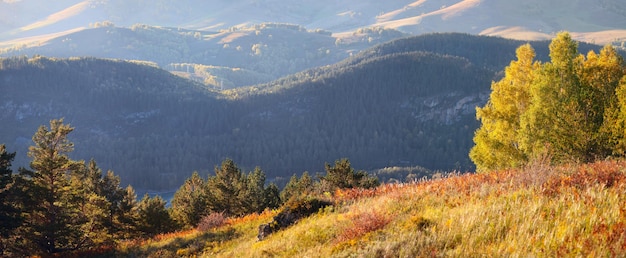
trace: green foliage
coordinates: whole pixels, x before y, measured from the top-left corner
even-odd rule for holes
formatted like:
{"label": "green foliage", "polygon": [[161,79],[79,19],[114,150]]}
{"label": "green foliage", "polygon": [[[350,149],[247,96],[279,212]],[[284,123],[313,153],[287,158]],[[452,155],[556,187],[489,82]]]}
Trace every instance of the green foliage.
{"label": "green foliage", "polygon": [[283,203],[280,196],[280,191],[277,185],[273,183],[271,183],[265,188],[264,193],[264,209],[275,209],[279,207]]}
{"label": "green foliage", "polygon": [[[125,199],[125,191],[119,187],[120,179],[110,170],[104,177],[93,159],[86,166],[83,161],[75,161],[67,157],[75,145],[66,137],[74,129],[60,119],[50,121],[50,127],[41,126],[33,137],[33,143],[28,154],[32,158],[30,170],[20,168],[20,174],[12,176],[12,183],[1,188],[0,194],[8,193],[9,199],[0,199],[4,206],[6,200],[12,200],[12,205],[1,210],[8,213],[17,208],[19,216],[6,219],[2,226],[3,239],[1,243],[5,254],[5,244],[11,255],[48,254],[78,250],[85,250],[111,244],[117,240],[134,236],[133,231],[128,231],[134,223],[134,193],[131,201]],[[12,155],[6,155],[3,145],[0,149],[2,169],[9,167]]]}
{"label": "green foliage", "polygon": [[266,200],[265,195],[265,185],[266,177],[264,172],[259,167],[255,167],[254,171],[250,172],[247,176],[247,193],[246,191],[247,199],[247,204],[250,210],[250,211],[260,213],[266,208],[265,204]]}
{"label": "green foliage", "polygon": [[223,212],[225,216],[239,216],[252,213],[259,213],[268,208],[277,208],[280,204],[279,192],[276,185],[271,184],[265,188],[265,173],[258,167],[253,171],[245,175],[231,159],[227,159],[222,162],[221,166],[215,168],[215,176],[210,176],[207,180],[208,209],[213,212]]}
{"label": "green foliage", "polygon": [[166,208],[166,201],[159,196],[150,197],[147,193],[137,204],[138,221],[137,228],[142,233],[147,236],[153,236],[157,234],[170,232],[175,229],[175,222],[171,217]]}
{"label": "green foliage", "polygon": [[172,218],[184,227],[195,227],[203,216],[207,215],[208,210],[207,209],[208,202],[206,192],[207,187],[205,181],[201,178],[197,172],[194,172],[176,192],[171,202],[171,210]]}
{"label": "green foliage", "polygon": [[492,84],[492,92],[489,101],[485,107],[477,109],[477,116],[481,121],[482,125],[476,132],[474,139],[476,144],[469,154],[479,171],[523,166],[530,160],[548,156],[555,162],[579,161],[587,162],[614,154],[623,155],[621,144],[623,123],[621,119],[620,80],[624,75],[624,62],[613,47],[607,46],[600,51],[599,55],[592,51],[585,56],[578,53],[578,45],[567,32],[561,32],[550,44],[550,62],[539,64],[533,61],[534,53],[528,44],[517,49],[518,60],[512,62],[506,69],[504,78]]}
{"label": "green foliage", "polygon": [[29,148],[28,156],[32,158],[30,166],[33,171],[28,191],[32,191],[32,200],[35,204],[32,210],[28,210],[28,218],[27,225],[29,233],[27,237],[36,247],[35,252],[55,253],[60,251],[77,249],[81,247],[84,242],[84,237],[80,230],[83,223],[74,223],[81,220],[82,212],[78,204],[75,200],[77,188],[72,188],[70,174],[79,173],[84,163],[71,160],[67,154],[73,150],[73,143],[68,140],[67,136],[73,129],[61,120],[51,120],[49,129],[43,126],[39,127],[33,138],[34,145]]}
{"label": "green foliage", "polygon": [[12,240],[10,237],[15,229],[21,224],[24,218],[23,218],[19,209],[19,197],[17,189],[14,185],[15,181],[11,167],[12,166],[12,162],[16,154],[15,152],[11,153],[7,152],[4,144],[0,144],[0,149],[0,256],[10,255],[9,249]]}
{"label": "green foliage", "polygon": [[222,162],[220,167],[215,166],[215,176],[208,178],[207,183],[209,198],[209,206],[212,211],[223,212],[228,216],[239,215],[243,215],[247,213],[247,207],[246,203],[251,200],[246,199],[247,182],[247,178],[231,159],[227,159]]}
{"label": "green foliage", "polygon": [[326,191],[332,191],[336,189],[355,188],[372,188],[378,186],[379,182],[377,178],[369,175],[364,171],[360,170],[355,172],[347,158],[344,158],[340,160],[336,160],[334,166],[327,163],[325,165],[326,175],[321,177],[320,176],[321,182]]}
{"label": "green foliage", "polygon": [[314,185],[313,178],[309,176],[309,173],[305,171],[298,180],[297,175],[293,175],[280,193],[280,197],[284,202],[288,202],[293,198],[301,198],[306,196],[312,193],[314,189]]}
{"label": "green foliage", "polygon": [[115,218],[119,225],[117,229],[118,237],[122,239],[129,239],[136,236],[138,229],[139,217],[137,203],[137,197],[133,187],[129,185],[122,191],[123,197],[119,204],[118,216]]}

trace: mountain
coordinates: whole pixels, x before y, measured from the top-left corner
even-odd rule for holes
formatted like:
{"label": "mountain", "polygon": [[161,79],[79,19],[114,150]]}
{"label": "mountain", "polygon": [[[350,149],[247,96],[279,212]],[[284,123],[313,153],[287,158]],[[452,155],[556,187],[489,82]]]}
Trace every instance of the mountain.
{"label": "mountain", "polygon": [[626,37],[626,6],[619,0],[607,0],[543,1],[537,0],[506,2],[494,0],[410,0],[395,1],[349,0],[342,1],[318,0],[287,1],[283,0],[243,0],[235,1],[159,0],[155,1],[133,0],[63,0],[47,3],[43,9],[41,3],[35,0],[5,0],[0,2],[0,41],[31,42],[86,28],[98,22],[109,21],[121,27],[128,27],[137,23],[206,31],[227,29],[236,26],[257,24],[268,22],[298,24],[307,28],[328,30],[338,34],[345,32],[350,33],[360,28],[384,27],[397,29],[407,33],[419,34],[437,32],[460,32],[484,35],[495,35],[510,38],[529,40],[548,39],[558,31],[565,30],[572,32],[577,39],[606,45],[615,41],[621,44]]}
{"label": "mountain", "polygon": [[[129,28],[117,27],[111,24],[103,23],[89,29],[81,30],[45,41],[36,45],[15,46],[0,51],[0,56],[7,57],[25,55],[29,56],[40,55],[60,58],[88,56],[92,57],[148,61],[188,78],[194,78],[207,85],[218,88],[231,88],[267,82],[280,77],[314,67],[335,63],[363,49],[407,35],[394,30],[376,29],[366,29],[353,33],[350,41],[337,41],[328,30],[308,30],[299,25],[267,23],[221,31],[186,30],[177,28],[157,27],[145,25],[134,25]],[[237,69],[235,73],[225,71]],[[249,79],[241,80],[242,75]]]}
{"label": "mountain", "polygon": [[48,4],[43,8],[34,0],[0,1],[0,57],[43,55],[49,57],[89,57],[150,61],[167,70],[217,89],[228,89],[264,83],[310,68],[333,64],[378,44],[413,35],[436,32],[461,32],[476,35],[490,35],[523,40],[549,40],[557,31],[568,30],[579,41],[624,47],[626,36],[626,9],[618,0],[549,1],[502,2],[491,0],[448,0],[444,1],[410,0],[388,2],[311,0],[293,1],[275,0],[207,1],[185,0],[132,1],[109,0],[63,0]]}
{"label": "mountain", "polygon": [[[208,173],[225,158],[231,158],[248,171],[259,165],[270,178],[284,178],[296,173],[322,171],[324,163],[345,157],[350,159],[357,169],[371,170],[391,166],[420,166],[433,170],[472,170],[472,165],[467,156],[477,124],[474,107],[484,104],[488,96],[490,83],[510,60],[515,48],[525,42],[489,37],[452,34],[430,34],[394,41],[377,47],[333,65],[311,69],[268,83],[222,91],[216,91],[158,68],[151,63],[89,58],[17,57],[2,59],[0,70],[0,119],[3,126],[0,130],[0,143],[6,143],[8,151],[18,151],[16,166],[27,164],[26,149],[31,143],[29,139],[39,125],[46,125],[50,119],[64,117],[66,121],[76,128],[71,138],[76,144],[75,158],[84,159],[95,158],[103,168],[114,170],[127,183],[141,189],[175,189],[195,170]],[[536,49],[547,49],[548,41],[532,42]],[[451,50],[456,46],[464,49],[456,55]],[[545,55],[538,51],[538,59],[546,59]],[[444,48],[436,49],[443,42],[449,42]]]}

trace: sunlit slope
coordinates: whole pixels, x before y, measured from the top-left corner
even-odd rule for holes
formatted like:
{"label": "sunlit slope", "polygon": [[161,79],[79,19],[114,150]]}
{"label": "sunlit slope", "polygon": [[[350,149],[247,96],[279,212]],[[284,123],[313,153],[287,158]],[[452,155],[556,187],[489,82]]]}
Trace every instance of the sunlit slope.
{"label": "sunlit slope", "polygon": [[270,222],[275,211],[231,220],[225,226],[204,232],[192,231],[166,235],[138,244],[127,244],[117,250],[117,254],[145,256],[154,255],[168,255],[210,257],[488,257],[559,257],[582,256],[601,257],[610,256],[621,257],[626,255],[626,210],[626,178],[624,161],[605,161],[586,165],[568,165],[552,167],[539,162],[524,169],[477,174],[453,175],[443,179],[400,185],[385,185],[373,190],[349,190],[339,191],[327,196],[335,205],[305,219],[260,241],[256,237],[259,224]]}
{"label": "sunlit slope", "polygon": [[601,44],[609,43],[616,40],[623,41],[626,36],[626,6],[619,0],[538,1],[456,0],[436,0],[366,1],[350,0],[342,1],[320,0],[291,1],[279,0],[206,1],[180,1],[164,0],[148,2],[115,0],[102,2],[69,0],[47,3],[44,9],[36,0],[0,1],[0,41],[14,40],[88,27],[97,22],[110,21],[119,26],[130,26],[137,23],[193,29],[218,30],[236,26],[272,22],[298,24],[311,29],[319,28],[336,32],[350,32],[363,27],[383,26],[417,34],[428,32],[463,32],[475,34],[494,35],[519,39],[547,39],[556,32],[563,30],[580,33],[579,38]]}

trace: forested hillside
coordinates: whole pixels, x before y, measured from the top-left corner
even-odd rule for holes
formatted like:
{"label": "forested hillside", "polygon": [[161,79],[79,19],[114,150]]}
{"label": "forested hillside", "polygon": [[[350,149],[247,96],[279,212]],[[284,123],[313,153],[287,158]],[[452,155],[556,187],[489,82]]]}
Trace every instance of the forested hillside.
{"label": "forested hillside", "polygon": [[[137,24],[127,28],[117,27],[109,21],[95,24],[90,28],[57,37],[35,45],[14,45],[8,48],[0,48],[0,57],[25,56],[40,55],[59,58],[82,57],[111,58],[129,60],[142,60],[152,62],[165,69],[193,78],[197,77],[200,82],[217,87],[238,87],[261,83],[310,68],[335,63],[363,49],[394,39],[407,36],[399,31],[381,28],[373,29],[362,29],[352,34],[350,41],[341,41],[332,36],[330,31],[318,29],[308,30],[302,26],[290,24],[265,23],[256,25],[233,27],[226,30],[214,31],[161,27]],[[207,66],[235,69],[242,72],[234,74],[202,69]],[[244,70],[250,79],[242,81],[239,77]]]}
{"label": "forested hillside", "polygon": [[[62,117],[76,129],[72,139],[76,144],[75,158],[86,159],[94,157],[102,167],[113,170],[120,175],[124,184],[129,183],[140,189],[174,189],[196,169],[204,175],[225,158],[232,158],[247,171],[259,165],[270,178],[290,176],[295,173],[322,171],[324,163],[343,157],[349,158],[357,168],[369,170],[392,166],[421,166],[434,170],[470,170],[474,167],[467,156],[477,124],[474,107],[485,104],[489,90],[489,84],[512,56],[518,41],[454,34],[432,34],[392,42],[373,49],[365,54],[334,65],[306,71],[266,84],[217,93],[164,71],[144,64],[88,58],[52,59],[43,57],[3,59],[0,71],[2,124],[0,142],[7,144],[7,149],[17,151],[16,166],[26,166],[25,155],[33,130],[51,119]],[[465,49],[455,53],[432,47],[443,42]],[[548,42],[536,42],[538,59],[545,59],[540,50]],[[488,52],[480,42],[490,45]],[[459,58],[460,53],[470,53]]]}

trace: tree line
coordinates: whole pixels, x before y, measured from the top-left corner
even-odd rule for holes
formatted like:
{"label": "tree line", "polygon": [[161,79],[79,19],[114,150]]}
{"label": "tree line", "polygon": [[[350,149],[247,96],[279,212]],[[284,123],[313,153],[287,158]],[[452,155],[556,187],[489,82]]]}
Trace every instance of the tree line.
{"label": "tree line", "polygon": [[13,173],[11,166],[16,154],[7,151],[4,144],[0,145],[0,256],[45,255],[89,250],[114,245],[124,240],[153,236],[157,234],[198,226],[202,218],[217,214],[224,217],[241,216],[252,213],[259,213],[266,209],[276,209],[285,201],[306,197],[315,193],[330,192],[337,188],[374,187],[378,185],[378,180],[363,171],[354,171],[347,159],[336,160],[334,167],[326,163],[327,174],[314,180],[305,172],[299,180],[295,174],[281,193],[274,183],[267,185],[265,173],[258,167],[246,174],[230,159],[224,160],[220,166],[215,166],[215,174],[204,179],[195,171],[175,193],[169,208],[160,196],[151,197],[146,195],[139,201],[132,186],[120,187],[120,178],[112,171],[103,172],[92,158],[89,162],[71,159],[68,155],[74,148],[74,144],[66,137],[75,129],[61,119],[50,120],[50,127],[40,126],[32,138],[34,144],[29,147],[28,156],[31,160],[28,168],[19,167],[18,173]]}
{"label": "tree line", "polygon": [[527,43],[516,50],[517,60],[513,60],[505,70],[505,75],[501,80],[491,83],[492,91],[488,102],[483,108],[477,108],[477,116],[481,124],[474,137],[475,146],[470,150],[470,156],[476,165],[478,171],[516,167],[522,166],[535,159],[546,159],[551,162],[587,162],[608,157],[623,157],[626,153],[626,67],[622,56],[609,44],[597,53],[591,50],[585,55],[579,53],[577,44],[567,32],[560,32],[549,45],[550,61],[543,63],[535,60],[534,48]]}

